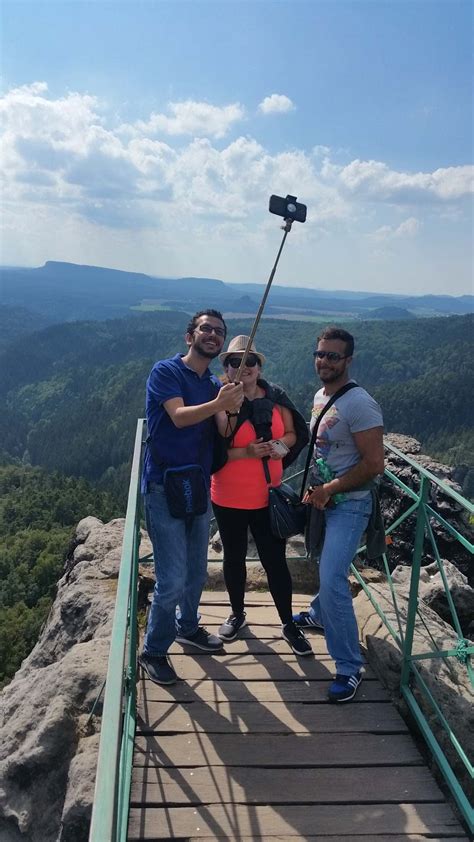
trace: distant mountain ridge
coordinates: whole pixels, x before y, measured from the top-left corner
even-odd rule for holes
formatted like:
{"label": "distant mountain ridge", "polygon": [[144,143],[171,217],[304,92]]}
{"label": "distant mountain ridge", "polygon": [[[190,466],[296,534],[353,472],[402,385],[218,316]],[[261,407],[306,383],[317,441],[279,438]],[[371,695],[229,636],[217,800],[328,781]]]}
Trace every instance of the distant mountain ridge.
{"label": "distant mountain ridge", "polygon": [[[191,313],[204,307],[216,307],[228,315],[251,314],[257,310],[266,284],[228,283],[218,279],[193,277],[172,278],[64,262],[48,261],[40,268],[0,267],[0,330],[8,321],[8,308],[24,308],[37,316],[38,326],[45,320],[49,323],[84,320],[103,320],[127,315],[146,310],[173,309]],[[474,295],[459,296],[439,295],[410,296],[386,293],[370,293],[346,290],[319,290],[302,287],[286,287],[273,285],[265,311],[266,316],[303,319],[326,318],[332,321],[342,318],[368,319],[381,317],[376,311],[383,307],[384,318],[401,318],[400,310],[409,311],[404,317],[463,315],[474,311]]]}

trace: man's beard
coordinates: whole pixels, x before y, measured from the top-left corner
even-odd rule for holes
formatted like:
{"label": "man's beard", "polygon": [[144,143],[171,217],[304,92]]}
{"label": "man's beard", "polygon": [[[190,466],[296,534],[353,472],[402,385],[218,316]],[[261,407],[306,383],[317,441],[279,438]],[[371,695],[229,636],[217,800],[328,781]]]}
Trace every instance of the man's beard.
{"label": "man's beard", "polygon": [[322,372],[318,372],[318,376],[320,377],[321,382],[326,383],[331,383],[336,381],[342,377],[345,371],[338,371],[340,372],[326,370],[328,371]]}
{"label": "man's beard", "polygon": [[216,346],[213,351],[204,349],[200,344],[194,343],[194,350],[201,356],[207,359],[214,359],[220,354],[221,348]]}

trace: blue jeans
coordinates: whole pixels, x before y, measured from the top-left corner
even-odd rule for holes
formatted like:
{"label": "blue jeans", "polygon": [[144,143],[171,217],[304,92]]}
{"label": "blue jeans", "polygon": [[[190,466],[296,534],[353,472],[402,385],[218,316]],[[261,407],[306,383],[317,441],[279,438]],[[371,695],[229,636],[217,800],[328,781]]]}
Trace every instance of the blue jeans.
{"label": "blue jeans", "polygon": [[197,632],[199,620],[198,608],[207,573],[207,563],[211,507],[209,501],[207,512],[187,522],[183,519],[175,518],[170,515],[162,484],[150,483],[148,492],[144,495],[147,530],[153,546],[156,582],[149,614],[143,652],[151,656],[164,656],[178,633],[187,637]]}
{"label": "blue jeans", "polygon": [[369,520],[372,508],[371,494],[361,499],[350,499],[324,510],[325,520],[325,536],[320,558],[320,590],[311,603],[309,613],[319,623],[323,625],[328,652],[335,662],[337,674],[350,675],[358,672],[363,663],[360,650],[358,630],[348,578],[351,564]]}

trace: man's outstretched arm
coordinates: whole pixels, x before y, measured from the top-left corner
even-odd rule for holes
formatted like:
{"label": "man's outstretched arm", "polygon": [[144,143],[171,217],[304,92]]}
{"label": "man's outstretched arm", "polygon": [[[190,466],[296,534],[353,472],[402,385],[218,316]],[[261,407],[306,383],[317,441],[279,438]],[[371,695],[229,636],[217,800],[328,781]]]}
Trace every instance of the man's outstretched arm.
{"label": "man's outstretched arm", "polygon": [[171,398],[163,403],[164,408],[177,428],[183,428],[198,423],[207,419],[221,411],[233,413],[238,412],[243,401],[243,388],[241,383],[237,384],[225,384],[220,390],[216,398],[200,405],[190,406],[185,406],[182,397]]}

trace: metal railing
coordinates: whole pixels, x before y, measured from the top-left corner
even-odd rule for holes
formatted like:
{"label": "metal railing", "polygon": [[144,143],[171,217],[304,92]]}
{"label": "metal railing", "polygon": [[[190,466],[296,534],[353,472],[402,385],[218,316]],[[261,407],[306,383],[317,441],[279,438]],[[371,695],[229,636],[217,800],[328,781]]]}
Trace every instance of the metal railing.
{"label": "metal railing", "polygon": [[[357,567],[353,565],[352,572],[386,626],[400,652],[402,662],[400,690],[442,774],[469,829],[474,831],[474,811],[465,791],[425,714],[423,707],[429,705],[440,727],[447,735],[449,744],[472,780],[473,766],[448,720],[449,712],[442,711],[429,684],[422,675],[420,664],[429,659],[454,659],[464,667],[473,688],[474,676],[471,659],[474,654],[474,646],[464,637],[447,581],[433,528],[434,521],[472,555],[474,546],[459,530],[445,519],[432,503],[430,491],[440,492],[452,500],[473,520],[474,506],[442,481],[389,443],[387,449],[408,464],[419,478],[419,491],[408,485],[387,469],[384,477],[398,487],[410,502],[405,512],[385,529],[389,537],[410,517],[416,518],[408,607],[404,615],[391,574],[388,556],[383,555],[383,567],[389,587],[396,619],[395,624],[380,605]],[[144,419],[139,419],[136,432],[120,569],[102,716],[102,726],[89,842],[126,842],[136,714],[137,643],[137,601],[141,510],[140,475],[144,428]],[[440,652],[433,638],[432,647],[425,652],[414,651],[416,622],[425,622],[421,615],[418,597],[419,582],[426,537],[429,542],[446,591],[446,596],[452,617],[454,645]]]}
{"label": "metal railing", "polygon": [[[451,487],[391,444],[386,443],[387,450],[409,465],[417,478],[418,490],[406,484],[390,470],[385,470],[385,477],[397,486],[413,502],[385,531],[388,537],[411,517],[416,517],[408,602],[404,611],[397,593],[397,587],[392,578],[387,555],[383,555],[383,565],[391,595],[398,631],[394,627],[377,601],[357,568],[353,564],[352,571],[391,635],[399,650],[402,658],[400,692],[438,766],[471,833],[474,832],[474,809],[466,790],[471,789],[474,782],[474,766],[467,754],[468,747],[462,747],[456,735],[456,725],[449,722],[450,711],[443,711],[437,701],[432,682],[425,679],[420,668],[423,663],[437,661],[449,669],[450,658],[464,670],[470,687],[474,689],[474,671],[471,659],[474,654],[474,645],[464,635],[448,582],[435,533],[436,524],[472,556],[474,545],[461,531],[443,517],[433,500],[442,494],[463,511],[470,525],[474,523],[474,506]],[[420,575],[427,543],[443,585],[452,627],[452,646],[441,650],[428,628],[420,606],[419,593]],[[415,637],[417,629],[424,629],[423,638],[429,641],[430,647],[420,651],[420,637],[415,651]],[[453,761],[465,774],[468,784],[463,786],[453,767]],[[446,737],[448,749],[444,750],[440,743],[442,733]],[[426,714],[427,710],[436,726],[432,728]]]}
{"label": "metal railing", "polygon": [[137,594],[140,532],[140,475],[143,440],[144,420],[139,418],[136,431],[123,541],[106,681],[93,808],[89,839],[93,842],[118,842],[127,838],[129,802],[136,718],[137,626]]}

